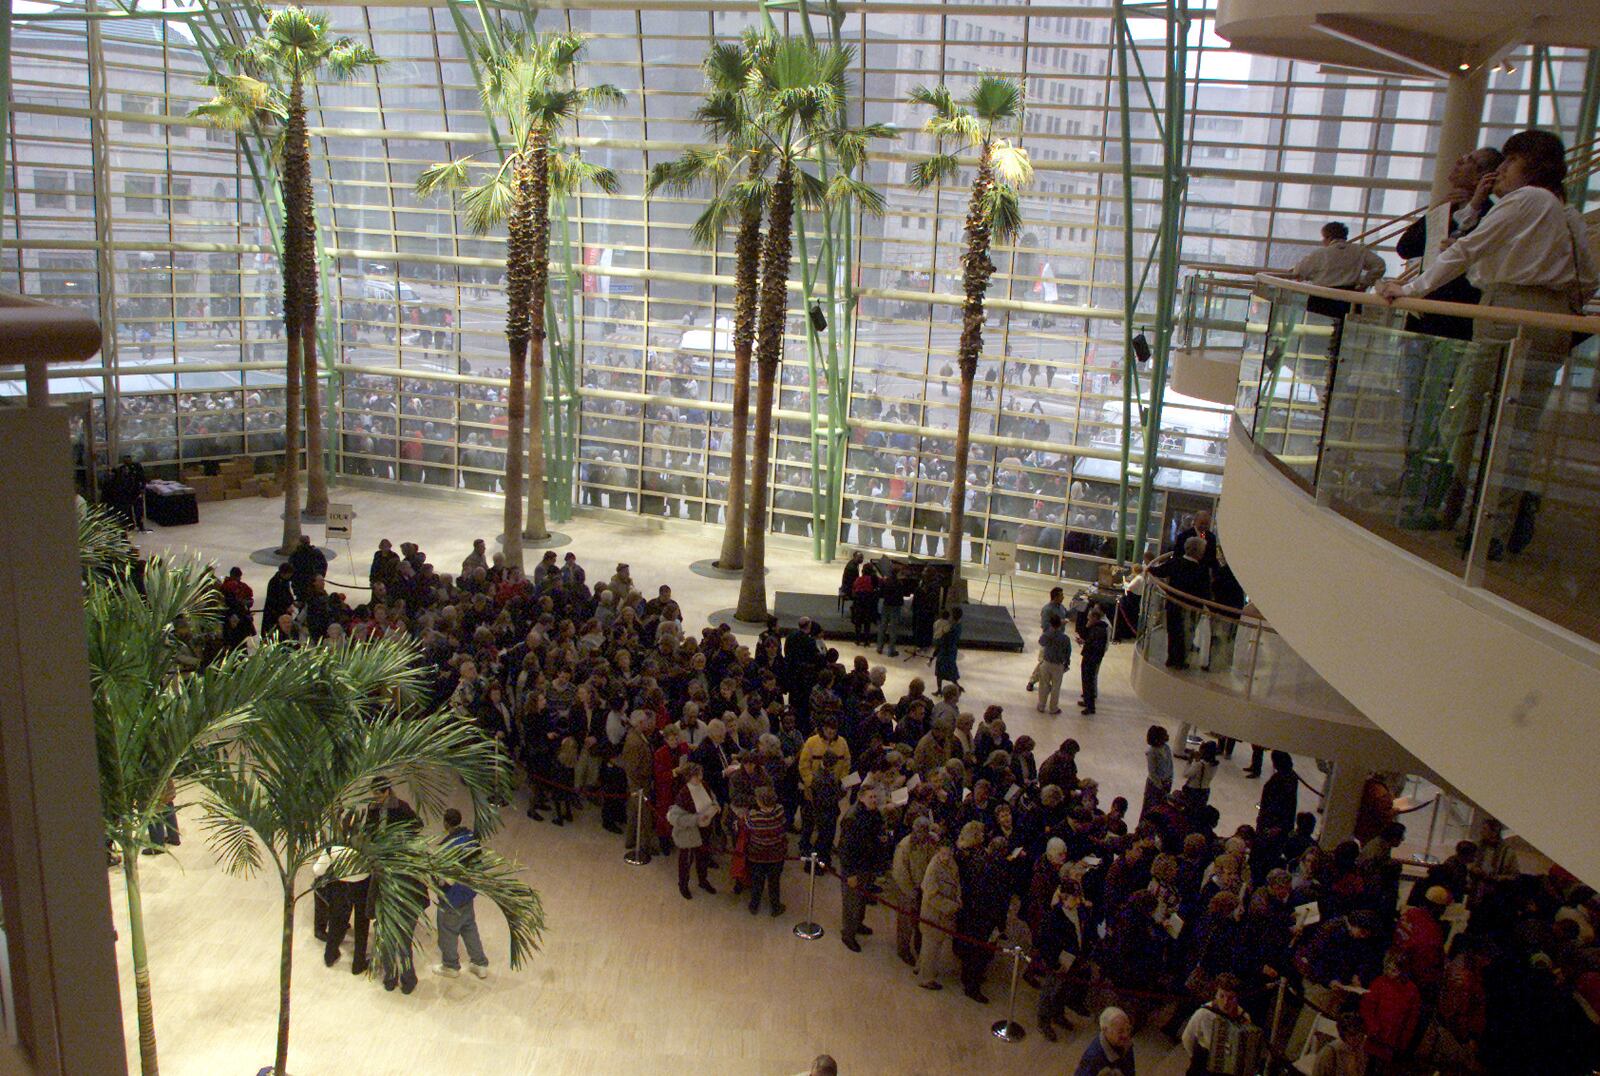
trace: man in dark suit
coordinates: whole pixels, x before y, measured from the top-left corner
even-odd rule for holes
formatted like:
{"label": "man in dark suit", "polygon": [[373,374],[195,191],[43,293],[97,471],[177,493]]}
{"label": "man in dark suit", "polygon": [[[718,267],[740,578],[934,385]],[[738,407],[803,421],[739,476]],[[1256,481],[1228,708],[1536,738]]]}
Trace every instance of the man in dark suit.
{"label": "man in dark suit", "polygon": [[812,624],[809,618],[803,616],[795,629],[786,636],[783,655],[789,681],[785,686],[789,694],[789,702],[794,711],[801,731],[809,733],[811,729],[810,698],[811,690],[815,684],[822,653],[811,631]]}
{"label": "man in dark suit", "polygon": [[[1472,229],[1489,209],[1493,175],[1503,159],[1501,153],[1493,147],[1484,147],[1458,157],[1449,174],[1451,211],[1448,238],[1453,239]],[[1408,315],[1405,328],[1409,332],[1463,340],[1472,338],[1472,319],[1432,314]],[[1427,215],[1423,214],[1402,233],[1396,244],[1396,252],[1403,260],[1423,258],[1427,245]],[[1438,301],[1478,304],[1482,293],[1462,274],[1424,297]]]}
{"label": "man in dark suit", "polygon": [[1180,532],[1176,537],[1171,552],[1181,555],[1189,538],[1198,537],[1204,539],[1205,547],[1201,562],[1209,570],[1214,570],[1217,565],[1217,536],[1211,525],[1211,512],[1203,509],[1195,513],[1191,526]]}
{"label": "man in dark suit", "polygon": [[[1174,590],[1190,598],[1209,600],[1211,595],[1211,571],[1203,561],[1207,548],[1204,537],[1196,533],[1183,540],[1181,557],[1170,551],[1151,565],[1149,574],[1162,579]],[[1188,608],[1168,597],[1166,604],[1168,667],[1182,669],[1188,667],[1188,655],[1195,618]],[[1201,521],[1197,514],[1196,523]]]}
{"label": "man in dark suit", "polygon": [[1098,670],[1109,644],[1109,630],[1101,606],[1090,603],[1083,627],[1079,636],[1082,696],[1078,704],[1086,716],[1094,714],[1098,692]]}
{"label": "man in dark suit", "polygon": [[879,810],[879,796],[877,787],[866,787],[860,793],[857,802],[842,818],[838,846],[842,915],[841,942],[851,951],[860,952],[857,935],[873,933],[862,923],[868,900],[867,888],[883,869],[884,823]]}
{"label": "man in dark suit", "polygon": [[270,579],[267,585],[262,617],[262,625],[264,634],[277,623],[278,617],[292,608],[294,597],[291,583],[292,569],[287,562],[280,564],[277,572]]}
{"label": "man in dark suit", "polygon": [[292,572],[292,583],[295,597],[304,604],[310,594],[312,582],[315,578],[326,575],[328,567],[326,556],[312,544],[309,536],[301,535],[295,549],[289,554],[288,563]]}

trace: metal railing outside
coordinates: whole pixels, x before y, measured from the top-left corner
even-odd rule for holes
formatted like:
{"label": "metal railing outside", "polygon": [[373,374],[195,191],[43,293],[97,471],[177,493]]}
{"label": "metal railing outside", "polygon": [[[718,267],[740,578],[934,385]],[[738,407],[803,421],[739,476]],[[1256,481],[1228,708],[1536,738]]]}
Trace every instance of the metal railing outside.
{"label": "metal railing outside", "polygon": [[[1411,299],[1389,304],[1371,294],[1327,289],[1265,275],[1259,277],[1247,321],[1235,421],[1279,470],[1321,503],[1419,557],[1581,635],[1600,641],[1600,557],[1600,400],[1597,396],[1600,319]],[[1436,335],[1441,317],[1462,337]]]}

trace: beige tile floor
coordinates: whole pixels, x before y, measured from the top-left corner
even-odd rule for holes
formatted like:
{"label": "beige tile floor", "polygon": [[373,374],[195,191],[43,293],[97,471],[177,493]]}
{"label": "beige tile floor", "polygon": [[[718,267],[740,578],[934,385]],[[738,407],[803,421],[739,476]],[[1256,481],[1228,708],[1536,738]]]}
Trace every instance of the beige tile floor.
{"label": "beige tile floor", "polygon": [[[489,981],[438,979],[423,969],[421,986],[409,997],[350,975],[348,957],[331,971],[323,966],[303,909],[295,951],[294,1023],[290,1070],[298,1076],[321,1074],[584,1074],[781,1074],[799,1071],[820,1051],[832,1052],[849,1075],[1070,1072],[1088,1034],[1052,1046],[1034,1031],[1031,989],[1019,990],[1019,1015],[1030,1033],[1020,1045],[1005,1045],[988,1033],[1003,1011],[1004,965],[991,970],[990,1006],[978,1006],[955,990],[920,992],[892,952],[892,926],[880,909],[868,913],[878,932],[856,956],[837,944],[837,887],[818,884],[818,915],[829,935],[807,944],[788,930],[804,903],[804,883],[791,866],[783,891],[791,913],[781,921],[749,916],[728,894],[682,902],[666,860],[630,868],[591,810],[576,826],[558,829],[511,812],[495,846],[523,864],[549,911],[547,946],[519,973],[504,968],[505,932],[489,908],[479,913],[495,971]],[[145,904],[162,1069],[171,1076],[251,1073],[270,1062],[275,1028],[278,904],[274,879],[228,877],[209,854],[193,811],[184,812],[185,843],[171,856],[144,859]],[[1026,731],[1050,747],[1068,734],[1082,742],[1081,770],[1101,782],[1103,802],[1120,793],[1136,801],[1143,780],[1143,731],[1154,719],[1128,688],[1129,645],[1114,646],[1102,670],[1102,702],[1095,718],[1038,716],[1022,688],[1033,658],[977,651],[962,656],[963,681],[973,710],[993,702],[1006,706],[1013,736]],[[562,525],[593,579],[627,559],[641,584],[670,583],[691,624],[733,604],[738,583],[697,577],[687,565],[716,554],[719,530],[599,514]],[[380,537],[418,541],[443,571],[458,565],[475,537],[495,534],[498,505],[473,498],[443,500],[347,488],[334,495],[357,506],[355,576],[363,580],[370,552]],[[142,535],[145,552],[194,552],[227,567],[239,563],[260,597],[269,571],[248,561],[249,551],[273,543],[280,528],[278,502],[252,499],[201,505],[201,525]],[[832,591],[839,566],[814,563],[806,548],[772,543],[769,588]],[[1252,819],[1259,785],[1239,776],[1240,759],[1219,773],[1213,797],[1229,825]],[[1141,1072],[1181,1072],[1184,1064],[1161,1038],[1144,1037]],[[1027,638],[1043,592],[1018,585],[1018,620]],[[891,698],[925,667],[889,661]],[[124,948],[122,966],[129,1043],[134,1043],[131,975]],[[331,571],[334,585],[350,581],[352,564],[340,542]],[[126,910],[119,873],[112,873],[113,904],[124,938]],[[430,937],[421,935],[420,966],[435,959]]]}

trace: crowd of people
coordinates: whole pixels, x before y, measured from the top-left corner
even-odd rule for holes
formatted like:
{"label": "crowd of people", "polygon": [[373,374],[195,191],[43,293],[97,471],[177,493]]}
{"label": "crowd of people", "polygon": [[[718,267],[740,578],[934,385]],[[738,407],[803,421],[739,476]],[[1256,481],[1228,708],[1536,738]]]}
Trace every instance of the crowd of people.
{"label": "crowd of people", "polygon": [[[528,818],[566,826],[597,806],[600,822],[634,858],[669,857],[683,900],[733,891],[750,914],[781,915],[809,869],[838,880],[843,947],[860,953],[873,933],[867,909],[882,904],[885,942],[924,990],[955,983],[976,1003],[987,1003],[991,966],[1011,945],[1023,946],[1039,1031],[1053,1041],[1077,1012],[1097,1021],[1078,1074],[1134,1073],[1133,1031],[1161,1027],[1206,1071],[1215,1045],[1260,1028],[1278,1050],[1313,1053],[1315,1073],[1589,1072],[1597,1058],[1594,1005],[1600,998],[1600,901],[1568,875],[1520,876],[1493,824],[1407,888],[1396,853],[1405,831],[1394,821],[1330,849],[1319,846],[1292,757],[1276,751],[1255,819],[1227,828],[1208,796],[1220,746],[1211,742],[1186,760],[1181,784],[1164,725],[1145,735],[1149,781],[1136,814],[1122,796],[1104,802],[1071,737],[1050,748],[1008,730],[1004,706],[970,704],[955,676],[931,694],[920,676],[891,698],[885,668],[830,647],[815,622],[782,631],[774,621],[748,646],[726,624],[690,632],[669,585],[648,592],[624,563],[594,582],[574,554],[549,552],[525,574],[477,542],[456,573],[440,573],[415,544],[382,542],[370,565],[371,598],[354,604],[326,587],[326,561],[306,541],[267,586],[264,633],[305,645],[388,636],[414,639],[433,673],[433,699],[502,744],[526,784]],[[230,611],[221,638],[195,642],[197,657],[250,640],[253,595],[236,568],[222,585]],[[439,974],[460,968],[453,941]],[[458,930],[477,969],[476,939]]]}

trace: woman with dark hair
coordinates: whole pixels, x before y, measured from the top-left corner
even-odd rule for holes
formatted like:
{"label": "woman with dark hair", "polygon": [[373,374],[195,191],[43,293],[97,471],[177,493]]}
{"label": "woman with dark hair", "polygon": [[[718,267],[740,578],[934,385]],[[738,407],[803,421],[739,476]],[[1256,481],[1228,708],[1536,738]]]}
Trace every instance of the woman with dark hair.
{"label": "woman with dark hair", "polygon": [[[1497,202],[1473,228],[1441,250],[1431,266],[1407,284],[1387,283],[1379,291],[1387,299],[1425,295],[1464,273],[1482,293],[1481,305],[1558,314],[1579,313],[1600,279],[1591,252],[1586,225],[1580,213],[1566,202],[1564,189],[1567,173],[1565,146],[1559,137],[1543,130],[1527,130],[1511,137],[1503,147],[1503,162],[1483,182],[1492,182]],[[1571,332],[1480,318],[1474,320],[1473,341],[1477,346],[1458,364],[1439,426],[1453,472],[1441,522],[1452,528],[1461,515],[1484,417],[1484,396],[1492,393],[1507,345],[1521,333],[1528,345],[1520,385],[1505,389],[1518,399],[1514,420],[1519,427],[1538,423],[1547,396],[1572,346]],[[1505,542],[1514,554],[1529,540],[1536,503],[1508,488],[1519,504],[1507,505],[1502,517],[1513,521]],[[1498,536],[1491,543],[1490,556],[1501,556],[1505,547]]]}
{"label": "woman with dark hair", "polygon": [[1153,724],[1147,730],[1146,743],[1147,777],[1144,788],[1140,816],[1141,820],[1154,807],[1164,802],[1170,796],[1174,777],[1173,756],[1169,743],[1170,735],[1164,726]]}

